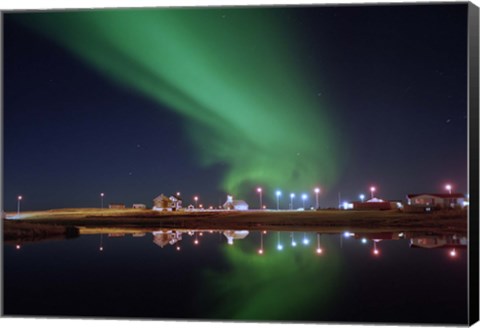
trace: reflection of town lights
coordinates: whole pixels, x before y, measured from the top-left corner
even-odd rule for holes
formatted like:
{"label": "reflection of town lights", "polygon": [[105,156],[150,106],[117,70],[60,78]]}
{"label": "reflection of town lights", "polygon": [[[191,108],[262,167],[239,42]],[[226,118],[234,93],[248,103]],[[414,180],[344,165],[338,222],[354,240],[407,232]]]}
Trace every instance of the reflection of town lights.
{"label": "reflection of town lights", "polygon": [[366,238],[362,238],[362,240],[361,240],[363,244],[366,244],[367,243],[367,239]]}
{"label": "reflection of town lights", "polygon": [[198,239],[195,239],[194,242],[195,245],[198,245],[199,242]]}
{"label": "reflection of town lights", "polygon": [[453,257],[455,257],[457,254],[455,249],[452,249],[450,252],[450,256]]}
{"label": "reflection of town lights", "polygon": [[378,249],[374,249],[373,252],[376,256],[377,255],[379,254],[379,250]]}
{"label": "reflection of town lights", "polygon": [[103,251],[103,247],[99,247],[99,250],[102,251]]}
{"label": "reflection of town lights", "polygon": [[267,234],[267,231],[265,230],[264,229],[263,234]]}
{"label": "reflection of town lights", "polygon": [[200,231],[199,236],[203,236],[203,232],[201,232]]}
{"label": "reflection of town lights", "polygon": [[317,254],[321,254],[322,253],[322,249],[321,248],[317,248],[316,250]]}
{"label": "reflection of town lights", "polygon": [[309,240],[306,236],[306,233],[304,233],[303,243],[304,245],[308,245],[309,244]]}
{"label": "reflection of town lights", "polygon": [[258,252],[258,254],[262,255],[263,253],[263,249],[259,249]]}
{"label": "reflection of town lights", "polygon": [[298,244],[293,240],[292,241],[291,245],[294,247]]}
{"label": "reflection of town lights", "polygon": [[277,247],[278,250],[283,250],[283,246],[280,244],[278,244]]}
{"label": "reflection of town lights", "polygon": [[277,248],[278,250],[282,250],[283,248],[283,246],[280,241],[280,232],[277,232]]}
{"label": "reflection of town lights", "polygon": [[17,251],[18,250],[22,247],[18,244],[16,246]]}
{"label": "reflection of town lights", "polygon": [[181,247],[180,249],[180,246],[177,246],[176,249],[178,251],[180,251]]}

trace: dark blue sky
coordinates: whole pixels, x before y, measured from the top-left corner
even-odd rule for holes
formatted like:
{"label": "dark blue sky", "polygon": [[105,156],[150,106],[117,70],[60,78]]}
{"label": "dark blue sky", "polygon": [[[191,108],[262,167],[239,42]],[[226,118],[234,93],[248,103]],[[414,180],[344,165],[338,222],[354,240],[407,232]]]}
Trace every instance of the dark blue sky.
{"label": "dark blue sky", "polygon": [[[313,81],[321,73],[328,87],[321,96],[335,106],[331,114],[337,124],[334,128],[346,148],[337,150],[343,157],[338,181],[321,196],[321,206],[336,206],[339,191],[345,200],[356,199],[360,193],[368,194],[368,187],[374,183],[379,190],[378,196],[390,199],[403,199],[407,193],[442,192],[446,182],[452,183],[456,192],[467,192],[467,4],[456,5],[315,7],[287,8],[282,13],[294,38],[298,40],[298,62],[309,70]],[[225,200],[225,193],[220,186],[226,167],[201,167],[189,141],[182,129],[182,117],[164,106],[115,83],[53,41],[20,24],[12,14],[4,14],[4,87],[3,126],[4,154],[3,191],[5,211],[15,210],[17,195],[23,195],[22,208],[26,210],[72,207],[100,207],[100,192],[105,192],[105,202],[144,203],[150,206],[153,198],[159,194],[180,191],[189,200],[197,193],[205,205],[217,205]],[[254,190],[244,190],[241,196],[255,207],[258,198]],[[273,189],[264,198],[273,207]]]}

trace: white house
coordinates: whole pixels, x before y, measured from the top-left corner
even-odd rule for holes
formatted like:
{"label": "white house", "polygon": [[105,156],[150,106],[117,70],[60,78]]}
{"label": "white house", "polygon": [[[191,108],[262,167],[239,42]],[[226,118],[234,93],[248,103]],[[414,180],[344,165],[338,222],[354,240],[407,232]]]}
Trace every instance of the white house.
{"label": "white house", "polygon": [[223,204],[223,208],[227,210],[248,210],[248,205],[245,201],[241,200],[233,200],[233,196],[228,195],[227,197],[227,201]]}
{"label": "white house", "polygon": [[167,197],[163,194],[162,194],[152,200],[154,203],[153,210],[164,211],[174,211],[178,210],[182,208],[182,202],[181,198],[177,196],[173,196]]}
{"label": "white house", "polygon": [[246,237],[249,233],[249,231],[245,230],[241,230],[235,231],[231,230],[227,230],[223,232],[224,236],[227,238],[227,243],[232,246],[234,239],[242,239]]}
{"label": "white house", "polygon": [[450,194],[448,193],[444,194],[428,193],[422,194],[407,194],[407,204],[412,206],[425,207],[442,208],[465,207],[465,195],[460,193],[454,193]]}
{"label": "white house", "polygon": [[133,204],[132,208],[133,207],[135,209],[146,209],[146,205],[144,204]]}

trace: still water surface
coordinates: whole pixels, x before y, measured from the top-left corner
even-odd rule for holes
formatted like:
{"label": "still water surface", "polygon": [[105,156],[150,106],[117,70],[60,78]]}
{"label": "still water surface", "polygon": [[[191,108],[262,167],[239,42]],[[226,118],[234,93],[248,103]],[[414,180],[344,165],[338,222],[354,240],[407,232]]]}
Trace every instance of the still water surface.
{"label": "still water surface", "polygon": [[135,234],[103,234],[83,235],[75,239],[18,245],[4,245],[4,315],[123,317],[130,318],[205,319],[271,321],[414,323],[467,324],[467,257],[465,237],[457,235],[437,235],[413,233],[339,234],[320,234],[311,232],[241,231],[163,231]]}

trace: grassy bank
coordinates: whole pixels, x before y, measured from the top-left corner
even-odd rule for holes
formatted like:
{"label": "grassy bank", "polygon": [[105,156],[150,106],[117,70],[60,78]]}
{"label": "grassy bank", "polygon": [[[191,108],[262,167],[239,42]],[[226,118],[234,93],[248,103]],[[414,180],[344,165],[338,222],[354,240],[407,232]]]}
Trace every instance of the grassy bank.
{"label": "grassy bank", "polygon": [[467,229],[466,211],[442,211],[431,213],[404,213],[398,210],[384,211],[349,211],[331,210],[309,211],[197,211],[160,212],[149,210],[125,209],[59,209],[47,211],[29,212],[22,213],[18,221],[33,223],[50,224],[81,227],[127,227],[136,229],[165,228],[199,229],[268,230],[334,230],[343,229],[377,231],[398,231],[402,230],[419,231],[436,231],[465,233]]}

